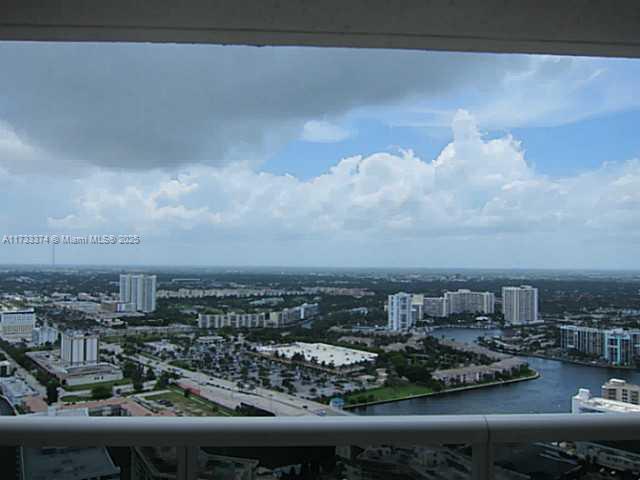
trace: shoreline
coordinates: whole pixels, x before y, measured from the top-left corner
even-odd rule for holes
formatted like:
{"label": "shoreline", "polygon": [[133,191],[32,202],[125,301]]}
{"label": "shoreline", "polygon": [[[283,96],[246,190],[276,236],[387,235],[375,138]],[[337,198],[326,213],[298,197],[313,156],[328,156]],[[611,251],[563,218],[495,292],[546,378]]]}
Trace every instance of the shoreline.
{"label": "shoreline", "polygon": [[485,383],[469,385],[461,387],[456,387],[440,391],[408,396],[392,399],[361,403],[345,406],[342,410],[349,411],[359,408],[402,401],[410,400],[427,397],[465,391],[498,386],[525,381],[534,380],[540,377],[541,375],[537,370],[534,374],[524,377],[501,381],[494,381]]}
{"label": "shoreline", "polygon": [[561,357],[550,355],[537,353],[517,352],[496,348],[492,348],[486,345],[478,343],[477,344],[494,352],[515,356],[514,357],[526,358],[529,357],[557,361],[562,363],[566,363],[590,367],[606,369],[614,369],[635,371],[638,369],[633,366],[616,365],[593,363],[586,361]]}
{"label": "shoreline", "polygon": [[513,354],[514,356],[523,357],[530,357],[556,361],[566,363],[574,364],[584,366],[607,369],[613,369],[628,370],[635,371],[637,367],[629,366],[622,366],[603,364],[594,364],[587,361],[575,360],[549,355],[530,353],[524,354]]}
{"label": "shoreline", "polygon": [[452,324],[448,325],[443,325],[431,326],[432,331],[435,331],[443,329],[458,329],[481,330],[501,330],[507,327],[496,325],[465,325]]}

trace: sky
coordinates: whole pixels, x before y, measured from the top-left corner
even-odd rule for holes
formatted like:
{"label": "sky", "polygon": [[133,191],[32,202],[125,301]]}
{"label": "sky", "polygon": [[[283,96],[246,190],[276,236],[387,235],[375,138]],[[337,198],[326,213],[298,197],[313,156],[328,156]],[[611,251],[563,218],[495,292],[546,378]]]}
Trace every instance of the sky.
{"label": "sky", "polygon": [[[65,264],[485,268],[569,268],[640,269],[640,60],[383,50],[131,44],[1,43],[0,49],[0,241],[7,235],[139,235],[140,245],[57,245],[56,262]],[[0,263],[51,263],[52,246],[14,245],[1,241]]]}

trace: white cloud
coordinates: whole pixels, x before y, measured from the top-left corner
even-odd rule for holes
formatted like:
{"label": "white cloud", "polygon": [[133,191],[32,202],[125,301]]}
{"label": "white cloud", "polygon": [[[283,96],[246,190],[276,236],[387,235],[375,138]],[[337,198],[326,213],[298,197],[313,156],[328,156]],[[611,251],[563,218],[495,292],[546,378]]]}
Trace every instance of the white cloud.
{"label": "white cloud", "polygon": [[343,141],[351,136],[351,132],[335,124],[325,121],[312,120],[306,122],[304,125],[301,137],[303,141],[318,143],[334,143]]}
{"label": "white cloud", "polygon": [[304,182],[292,176],[256,172],[244,163],[222,167],[202,167],[171,179],[158,179],[150,187],[143,176],[128,175],[129,180],[115,174],[95,176],[84,183],[85,191],[76,201],[77,209],[60,218],[50,218],[50,225],[61,228],[66,226],[95,228],[99,226],[171,236],[183,230],[195,230],[205,238],[255,238],[256,248],[263,241],[280,238],[324,238],[347,242],[365,235],[369,238],[425,239],[448,237],[547,233],[565,238],[571,236],[640,234],[640,161],[632,160],[622,164],[608,164],[597,170],[569,178],[553,179],[538,174],[526,161],[520,143],[510,136],[486,141],[479,132],[473,117],[467,111],[458,111],[452,123],[454,138],[434,161],[424,161],[408,151],[345,158],[323,175]]}
{"label": "white cloud", "polygon": [[0,120],[0,172],[7,171],[6,165],[15,165],[16,169],[28,169],[30,165],[39,154],[36,148],[32,145],[24,138],[17,134],[14,128],[8,123]]}

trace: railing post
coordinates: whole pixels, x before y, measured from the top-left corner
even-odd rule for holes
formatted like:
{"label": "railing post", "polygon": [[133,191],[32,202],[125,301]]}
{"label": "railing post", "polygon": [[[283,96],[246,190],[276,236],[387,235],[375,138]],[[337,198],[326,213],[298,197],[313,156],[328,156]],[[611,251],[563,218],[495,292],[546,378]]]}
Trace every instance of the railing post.
{"label": "railing post", "polygon": [[472,480],[493,480],[493,446],[488,442],[472,443]]}
{"label": "railing post", "polygon": [[198,463],[197,459],[199,448],[197,447],[183,447],[176,447],[177,473],[177,480],[196,480],[198,473]]}

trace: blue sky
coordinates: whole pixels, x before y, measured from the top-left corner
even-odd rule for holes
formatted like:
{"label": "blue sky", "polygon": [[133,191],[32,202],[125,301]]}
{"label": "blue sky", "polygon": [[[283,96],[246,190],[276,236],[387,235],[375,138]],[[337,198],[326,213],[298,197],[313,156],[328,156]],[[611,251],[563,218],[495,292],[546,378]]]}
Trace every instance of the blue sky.
{"label": "blue sky", "polygon": [[[639,60],[404,51],[168,45],[1,43],[0,110],[0,199],[7,208],[0,211],[0,234],[137,234],[144,239],[140,247],[59,247],[57,254],[60,263],[429,267],[493,267],[640,268],[640,92]],[[50,249],[1,244],[0,263],[47,263]]]}
{"label": "blue sky", "polygon": [[[637,157],[640,151],[640,136],[638,130],[640,123],[640,110],[632,109],[599,115],[583,120],[559,126],[540,126],[486,131],[487,138],[499,138],[507,132],[522,141],[528,161],[532,162],[539,173],[554,176],[572,175],[599,167],[605,161],[618,162]],[[381,151],[394,151],[398,149],[411,149],[423,160],[433,160],[452,139],[451,131],[429,133],[428,128],[408,127],[388,125],[377,119],[361,120],[339,124],[342,128],[354,132],[351,136],[339,142],[310,144],[302,139],[294,140],[272,154],[263,165],[263,170],[276,174],[290,174],[306,180],[325,172],[342,158],[355,155],[367,155]]]}

